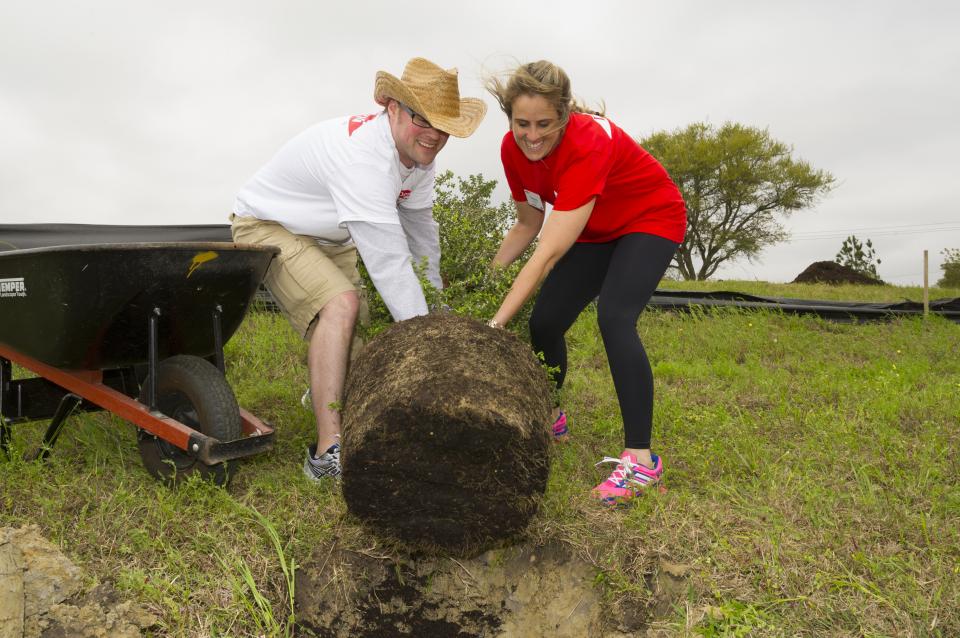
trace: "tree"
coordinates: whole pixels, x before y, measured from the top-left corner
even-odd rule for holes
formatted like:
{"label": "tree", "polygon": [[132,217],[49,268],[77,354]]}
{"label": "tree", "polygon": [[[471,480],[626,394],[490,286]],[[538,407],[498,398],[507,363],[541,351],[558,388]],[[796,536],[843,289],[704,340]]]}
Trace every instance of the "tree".
{"label": "tree", "polygon": [[877,268],[881,261],[876,255],[871,240],[867,239],[865,244],[861,243],[856,236],[852,235],[845,239],[840,250],[837,254],[834,261],[838,264],[848,267],[855,271],[874,279],[880,279]]}
{"label": "tree", "polygon": [[813,169],[808,163],[792,158],[792,148],[772,138],[767,130],[728,122],[718,129],[708,123],[695,123],[684,129],[657,132],[641,141],[642,146],[661,162],[681,190],[687,207],[687,233],[675,256],[673,265],[685,280],[707,279],[725,262],[741,257],[754,258],[766,247],[786,239],[787,234],[777,218],[811,206],[832,189],[835,179],[829,172]]}
{"label": "tree", "polygon": [[944,275],[937,283],[938,286],[945,287],[960,287],[960,249],[953,249],[947,248],[940,252],[944,255],[944,261],[939,267],[943,271]]}

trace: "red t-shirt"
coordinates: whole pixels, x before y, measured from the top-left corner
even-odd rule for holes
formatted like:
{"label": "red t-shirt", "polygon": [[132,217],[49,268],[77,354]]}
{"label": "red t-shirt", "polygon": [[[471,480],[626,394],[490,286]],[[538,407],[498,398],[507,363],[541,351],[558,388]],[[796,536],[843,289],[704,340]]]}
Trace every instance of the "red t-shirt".
{"label": "red t-shirt", "polygon": [[573,210],[585,204],[594,196],[596,201],[589,220],[577,241],[596,243],[610,241],[629,233],[644,232],[682,243],[686,228],[685,206],[681,194],[661,164],[620,128],[604,117],[573,113],[559,143],[544,159],[532,163],[523,154],[510,131],[502,141],[501,155],[508,184],[515,201],[527,202],[543,210],[538,201],[551,203],[556,211]]}

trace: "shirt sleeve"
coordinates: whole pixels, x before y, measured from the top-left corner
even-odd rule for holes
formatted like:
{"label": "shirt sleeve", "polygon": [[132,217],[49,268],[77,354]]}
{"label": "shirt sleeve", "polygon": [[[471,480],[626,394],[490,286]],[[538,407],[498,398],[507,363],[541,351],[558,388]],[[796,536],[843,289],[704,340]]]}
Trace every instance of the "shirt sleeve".
{"label": "shirt sleeve", "polygon": [[601,150],[594,150],[574,159],[563,171],[559,177],[557,187],[557,197],[553,207],[556,211],[573,210],[584,205],[592,198],[601,195],[606,185],[607,178],[613,165],[612,144],[608,148]]}
{"label": "shirt sleeve", "polygon": [[411,254],[404,231],[400,224],[347,221],[346,225],[375,287],[383,299],[394,321],[400,321],[429,313],[422,288],[413,268]]}
{"label": "shirt sleeve", "polygon": [[328,181],[328,186],[334,201],[340,226],[350,221],[399,224],[397,213],[397,196],[400,191],[400,182],[373,164],[357,163],[341,167],[333,178]]}
{"label": "shirt sleeve", "polygon": [[439,235],[439,225],[432,216],[432,208],[423,208],[415,211],[402,206],[399,209],[400,221],[415,263],[419,264],[425,257],[427,261],[426,270],[426,278],[433,286],[439,290],[443,288],[439,267],[441,253]]}
{"label": "shirt sleeve", "polygon": [[607,185],[607,178],[613,168],[614,146],[613,140],[598,123],[569,132],[576,137],[570,140],[576,150],[571,156],[557,177],[557,198],[553,205],[553,210],[573,210],[584,205],[593,197],[598,197]]}

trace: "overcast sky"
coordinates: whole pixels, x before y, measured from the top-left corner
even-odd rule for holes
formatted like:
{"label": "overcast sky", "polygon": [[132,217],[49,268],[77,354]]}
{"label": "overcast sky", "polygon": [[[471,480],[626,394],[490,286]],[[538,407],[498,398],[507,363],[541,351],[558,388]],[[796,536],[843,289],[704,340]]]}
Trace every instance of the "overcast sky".
{"label": "overcast sky", "polygon": [[[795,214],[786,223],[794,239],[764,251],[759,260],[738,262],[719,271],[722,278],[790,281],[813,261],[833,259],[847,234],[874,240],[883,279],[898,284],[922,282],[922,250],[930,249],[932,282],[940,277],[941,248],[960,247],[960,211],[957,203],[960,133],[960,2],[727,1],[510,2],[364,2],[276,1],[8,0],[0,4],[0,223],[202,224],[226,223],[236,190],[289,138],[314,122],[334,116],[374,112],[373,81],[378,69],[400,75],[407,59],[419,55],[460,71],[462,95],[483,97],[490,107],[487,118],[471,139],[452,138],[437,160],[440,168],[502,180],[498,146],[507,121],[482,90],[483,74],[542,57],[566,68],[577,94],[588,102],[605,101],[609,117],[636,137],[702,120],[719,125],[729,120],[768,129],[773,137],[794,146],[795,156],[835,175],[839,186],[815,208]],[[501,184],[496,199],[509,196]]]}

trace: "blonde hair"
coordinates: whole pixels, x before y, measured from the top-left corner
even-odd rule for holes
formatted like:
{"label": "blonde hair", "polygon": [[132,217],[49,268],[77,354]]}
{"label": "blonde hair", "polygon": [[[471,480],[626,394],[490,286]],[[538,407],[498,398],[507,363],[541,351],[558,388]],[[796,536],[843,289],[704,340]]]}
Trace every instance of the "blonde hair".
{"label": "blonde hair", "polygon": [[560,66],[545,60],[541,60],[520,65],[509,74],[505,81],[495,76],[489,77],[486,81],[486,89],[498,102],[502,111],[507,115],[508,119],[512,121],[512,105],[517,98],[524,95],[543,97],[557,111],[559,118],[558,126],[563,127],[567,125],[571,113],[587,113],[603,115],[605,108],[601,105],[600,111],[590,109],[573,97],[570,79]]}

